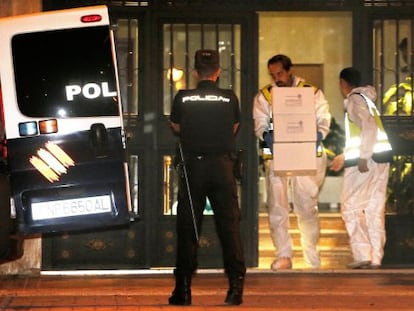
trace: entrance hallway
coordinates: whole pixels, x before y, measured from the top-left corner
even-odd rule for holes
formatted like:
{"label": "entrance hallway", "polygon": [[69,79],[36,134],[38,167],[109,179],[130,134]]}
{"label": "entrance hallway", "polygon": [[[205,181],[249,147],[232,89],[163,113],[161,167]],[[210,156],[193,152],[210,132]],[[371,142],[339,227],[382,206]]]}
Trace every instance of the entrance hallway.
{"label": "entrance hallway", "polygon": [[[320,209],[319,217],[320,221],[320,237],[318,245],[321,261],[321,269],[326,270],[332,270],[345,269],[348,263],[353,261],[349,244],[348,234],[347,234],[344,223],[340,214],[339,210],[330,210],[326,209]],[[258,267],[261,269],[269,269],[271,264],[275,258],[275,248],[272,242],[271,237],[267,213],[264,212],[259,214],[259,263]],[[306,269],[307,267],[304,262],[300,238],[300,232],[298,228],[296,216],[290,212],[290,228],[289,232],[292,238],[293,256],[292,261],[294,269]]]}
{"label": "entrance hallway", "polygon": [[58,276],[54,275],[1,277],[0,290],[0,310],[63,311],[88,311],[92,310],[107,311],[118,311],[201,310],[281,310],[287,311],[308,310],[328,310],[333,311],[352,310],[357,311],[372,310],[378,311],[389,310],[414,310],[414,270],[405,270],[357,271],[353,270],[309,272],[297,271],[274,273],[267,271],[249,270],[246,278],[244,302],[241,306],[231,307],[223,305],[227,285],[227,281],[221,271],[200,272],[193,280],[193,303],[191,307],[170,306],[166,304],[174,284],[171,271],[163,271],[155,273],[120,275],[104,275]]}

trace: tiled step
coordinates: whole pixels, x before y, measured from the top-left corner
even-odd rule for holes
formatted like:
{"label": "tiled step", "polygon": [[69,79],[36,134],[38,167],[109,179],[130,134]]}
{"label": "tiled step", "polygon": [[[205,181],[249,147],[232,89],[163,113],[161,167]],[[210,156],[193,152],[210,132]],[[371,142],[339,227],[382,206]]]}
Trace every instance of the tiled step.
{"label": "tiled step", "polygon": [[[318,245],[320,250],[328,251],[332,250],[345,249],[349,249],[349,242],[348,237],[344,234],[329,236],[327,236],[322,233]],[[273,243],[270,236],[270,232],[265,234],[261,235],[261,240],[259,249],[264,251],[269,250],[273,250],[274,248]],[[291,235],[293,245],[293,249],[301,250],[300,236],[298,232],[297,234]]]}
{"label": "tiled step", "polygon": [[[347,233],[342,219],[340,213],[335,212],[319,213],[321,233],[320,239],[318,247],[320,252],[322,269],[343,269],[352,259],[350,251]],[[259,268],[269,269],[270,265],[274,259],[275,251],[270,235],[267,213],[260,213],[259,218]],[[303,261],[303,257],[300,242],[300,233],[297,227],[297,220],[295,215],[291,212],[290,217],[290,232],[292,239],[294,255],[293,259],[293,265],[294,269],[305,269],[307,268]]]}
{"label": "tiled step", "polygon": [[[321,229],[341,229],[345,230],[344,224],[340,213],[335,212],[333,213],[319,213],[319,215],[320,225]],[[267,213],[263,212],[259,214],[259,228],[268,226],[268,220]],[[297,228],[297,219],[294,213],[290,213],[289,215],[290,219],[289,219],[292,230],[293,229]]]}
{"label": "tiled step", "polygon": [[[351,262],[352,258],[349,250],[336,250],[334,251],[320,251],[321,265],[321,269],[326,270],[339,270],[346,269],[347,264]],[[259,252],[259,269],[270,269],[270,266],[274,259],[274,251],[267,252]],[[294,269],[309,269],[305,264],[303,260],[302,252],[301,251],[294,251],[292,262]]]}

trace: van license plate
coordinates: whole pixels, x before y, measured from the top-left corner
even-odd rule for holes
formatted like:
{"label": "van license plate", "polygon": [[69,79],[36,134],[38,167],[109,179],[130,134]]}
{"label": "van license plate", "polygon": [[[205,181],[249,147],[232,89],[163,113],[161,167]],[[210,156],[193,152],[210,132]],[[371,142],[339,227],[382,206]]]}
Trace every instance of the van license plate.
{"label": "van license plate", "polygon": [[67,217],[87,215],[107,213],[112,212],[111,205],[111,200],[109,195],[104,195],[100,196],[89,197],[66,200],[57,200],[53,201],[32,203],[31,207],[32,211],[32,220],[38,220],[49,219]]}

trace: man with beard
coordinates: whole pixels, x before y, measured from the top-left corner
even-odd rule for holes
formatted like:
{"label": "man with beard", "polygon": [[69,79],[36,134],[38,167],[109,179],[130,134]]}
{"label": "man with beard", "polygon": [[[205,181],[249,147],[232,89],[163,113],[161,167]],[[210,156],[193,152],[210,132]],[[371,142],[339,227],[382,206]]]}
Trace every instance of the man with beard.
{"label": "man with beard", "polygon": [[[288,191],[291,187],[293,208],[298,220],[298,224],[301,234],[301,241],[305,262],[311,268],[318,269],[321,264],[317,246],[320,234],[318,212],[318,200],[319,188],[322,184],[325,176],[327,158],[323,150],[317,159],[317,174],[312,176],[298,176],[282,177],[275,174],[272,161],[268,156],[265,165],[268,214],[272,240],[276,248],[276,258],[271,265],[271,269],[275,271],[292,268],[292,242],[288,231],[289,227],[289,215],[290,209]],[[322,90],[308,83],[304,80],[292,74],[291,70],[292,66],[291,59],[285,55],[278,54],[268,60],[268,70],[273,82],[261,89],[254,99],[253,115],[255,126],[255,133],[258,139],[272,151],[273,141],[272,106],[271,89],[275,87],[313,87],[317,127],[315,135],[318,145],[325,138],[329,131],[331,117],[328,104]]]}

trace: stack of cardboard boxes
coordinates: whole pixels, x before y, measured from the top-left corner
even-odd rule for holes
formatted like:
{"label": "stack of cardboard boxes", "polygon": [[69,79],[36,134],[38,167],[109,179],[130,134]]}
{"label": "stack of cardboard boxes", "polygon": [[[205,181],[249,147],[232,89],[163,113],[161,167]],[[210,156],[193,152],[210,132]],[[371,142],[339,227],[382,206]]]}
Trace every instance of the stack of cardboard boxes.
{"label": "stack of cardboard boxes", "polygon": [[313,87],[274,87],[272,90],[273,121],[274,127],[273,136],[274,134],[273,157],[275,173],[280,176],[311,175],[316,174],[316,165],[317,149],[316,140],[317,134]]}

